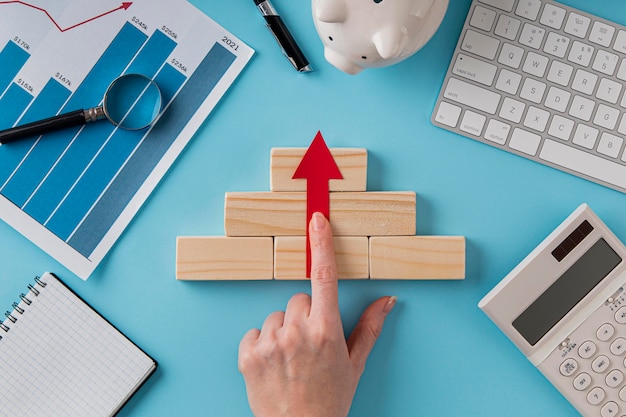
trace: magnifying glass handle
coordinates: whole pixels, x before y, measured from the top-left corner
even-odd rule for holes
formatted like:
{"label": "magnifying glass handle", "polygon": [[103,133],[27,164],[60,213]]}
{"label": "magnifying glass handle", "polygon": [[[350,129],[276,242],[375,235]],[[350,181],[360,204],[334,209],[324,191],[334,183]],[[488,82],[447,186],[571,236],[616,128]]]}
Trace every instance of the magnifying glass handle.
{"label": "magnifying glass handle", "polygon": [[0,131],[0,144],[5,144],[29,137],[37,136],[57,130],[65,128],[84,124],[89,120],[85,110],[77,110],[72,112],[52,117],[20,126]]}

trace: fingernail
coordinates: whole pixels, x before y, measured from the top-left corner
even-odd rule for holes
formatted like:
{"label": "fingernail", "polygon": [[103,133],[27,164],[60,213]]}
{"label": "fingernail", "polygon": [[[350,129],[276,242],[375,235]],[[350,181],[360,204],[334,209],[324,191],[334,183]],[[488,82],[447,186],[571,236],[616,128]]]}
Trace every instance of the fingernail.
{"label": "fingernail", "polygon": [[384,306],[383,311],[386,314],[388,314],[394,307],[398,298],[397,296],[390,296],[387,302]]}
{"label": "fingernail", "polygon": [[313,230],[318,231],[319,231],[323,230],[325,226],[326,220],[323,214],[318,212],[317,212],[313,214],[312,222]]}

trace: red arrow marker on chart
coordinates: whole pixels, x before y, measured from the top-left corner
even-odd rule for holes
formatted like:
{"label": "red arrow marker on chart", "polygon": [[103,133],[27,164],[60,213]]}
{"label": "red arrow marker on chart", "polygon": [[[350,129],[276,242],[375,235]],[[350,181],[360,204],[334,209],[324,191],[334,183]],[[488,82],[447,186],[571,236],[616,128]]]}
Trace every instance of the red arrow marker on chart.
{"label": "red arrow marker on chart", "polygon": [[310,279],[311,271],[311,252],[309,238],[309,231],[308,226],[314,212],[320,212],[330,219],[329,179],[344,179],[319,130],[316,136],[304,155],[292,178],[295,179],[307,179],[307,195],[306,260],[306,277]]}

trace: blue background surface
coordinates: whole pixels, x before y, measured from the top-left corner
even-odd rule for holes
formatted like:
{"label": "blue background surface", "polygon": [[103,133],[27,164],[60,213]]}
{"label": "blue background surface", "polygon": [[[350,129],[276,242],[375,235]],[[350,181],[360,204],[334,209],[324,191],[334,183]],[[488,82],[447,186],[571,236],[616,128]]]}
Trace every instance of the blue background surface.
{"label": "blue background surface", "polygon": [[[414,190],[417,194],[417,235],[463,235],[467,237],[467,277],[464,281],[340,282],[340,301],[346,332],[351,330],[365,306],[381,295],[399,295],[399,301],[371,355],[354,401],[351,416],[574,416],[578,414],[476,306],[479,300],[580,203],[587,202],[620,238],[626,241],[626,195],[431,126],[429,119],[471,1],[453,0],[442,26],[430,43],[413,57],[397,65],[348,77],[324,61],[322,45],[314,29],[309,1],[273,0],[316,70],[310,74],[298,74],[281,55],[251,0],[194,0],[194,4],[255,49],[255,56],[88,282],[81,281],[4,223],[0,223],[0,306],[9,307],[33,275],[52,270],[161,364],[157,372],[119,416],[250,416],[243,380],[237,369],[237,351],[240,338],[249,328],[260,327],[267,314],[283,308],[294,293],[309,290],[308,282],[176,282],[175,277],[175,238],[180,235],[223,235],[223,200],[226,191],[269,191],[269,155],[272,147],[306,147],[320,129],[330,147],[364,147],[369,151],[368,191]],[[626,25],[626,2],[569,0],[565,3]]]}

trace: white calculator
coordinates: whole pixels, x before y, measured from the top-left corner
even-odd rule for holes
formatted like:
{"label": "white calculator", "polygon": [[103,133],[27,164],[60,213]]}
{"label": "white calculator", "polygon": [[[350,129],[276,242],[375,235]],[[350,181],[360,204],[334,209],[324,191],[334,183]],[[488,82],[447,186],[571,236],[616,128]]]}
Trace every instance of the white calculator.
{"label": "white calculator", "polygon": [[587,205],[582,204],[536,248],[479,302],[479,306],[525,355],[570,402],[584,417],[626,417],[626,290],[626,248]]}

